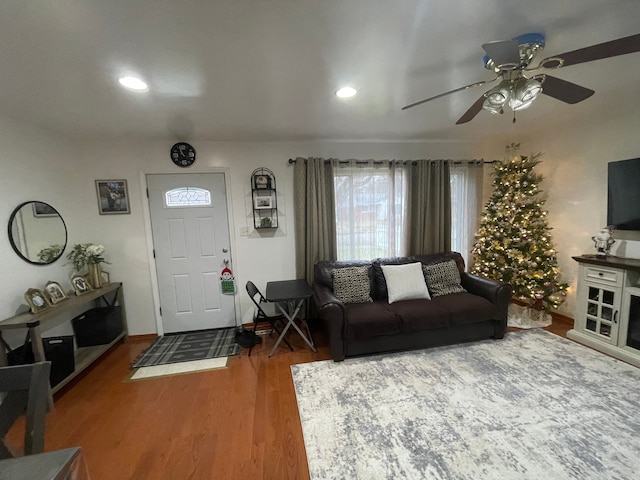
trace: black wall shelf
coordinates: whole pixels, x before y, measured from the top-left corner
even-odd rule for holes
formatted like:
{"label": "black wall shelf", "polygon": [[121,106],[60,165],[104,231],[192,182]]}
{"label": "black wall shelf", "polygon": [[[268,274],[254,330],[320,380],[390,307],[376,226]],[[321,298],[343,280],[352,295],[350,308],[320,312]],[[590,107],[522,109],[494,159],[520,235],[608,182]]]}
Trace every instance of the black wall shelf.
{"label": "black wall shelf", "polygon": [[276,181],[275,176],[271,170],[262,167],[254,170],[251,175],[252,204],[254,224],[254,229],[271,229],[278,228],[277,198]]}

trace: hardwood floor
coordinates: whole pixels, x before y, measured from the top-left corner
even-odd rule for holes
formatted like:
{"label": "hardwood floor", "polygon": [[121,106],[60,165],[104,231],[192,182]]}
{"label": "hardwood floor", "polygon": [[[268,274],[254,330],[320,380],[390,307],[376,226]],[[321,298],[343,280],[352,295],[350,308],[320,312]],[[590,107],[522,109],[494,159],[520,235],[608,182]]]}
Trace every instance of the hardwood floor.
{"label": "hardwood floor", "polygon": [[[305,450],[290,369],[291,364],[330,359],[324,332],[313,331],[319,352],[313,353],[296,334],[290,336],[295,352],[282,347],[269,359],[267,355],[276,338],[265,336],[263,344],[254,347],[251,357],[244,355],[229,358],[228,368],[198,373],[138,381],[128,381],[130,362],[150,343],[149,339],[118,344],[79,379],[56,394],[54,409],[48,414],[45,447],[47,451],[81,445],[92,480],[159,479],[203,479],[309,479]],[[547,329],[564,337],[571,326],[560,319]],[[7,439],[12,446],[19,445],[22,425],[16,425]]]}

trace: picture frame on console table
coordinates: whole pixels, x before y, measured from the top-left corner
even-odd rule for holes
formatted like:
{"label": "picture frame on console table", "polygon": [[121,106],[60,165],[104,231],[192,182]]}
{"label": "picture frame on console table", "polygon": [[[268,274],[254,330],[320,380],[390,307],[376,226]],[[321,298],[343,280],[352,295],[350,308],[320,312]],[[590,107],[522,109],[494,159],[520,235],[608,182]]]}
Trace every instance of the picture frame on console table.
{"label": "picture frame on console table", "polygon": [[89,292],[93,290],[91,286],[84,276],[80,275],[74,275],[71,279],[71,283],[74,289],[76,295],[82,295]]}
{"label": "picture frame on console table", "polygon": [[47,298],[43,292],[38,289],[29,288],[25,293],[24,297],[28,304],[32,313],[37,313],[47,309],[52,307],[52,305]]}
{"label": "picture frame on console table", "polygon": [[49,296],[49,299],[52,305],[54,305],[68,298],[66,294],[59,283],[54,281],[50,281],[46,283],[45,289]]}

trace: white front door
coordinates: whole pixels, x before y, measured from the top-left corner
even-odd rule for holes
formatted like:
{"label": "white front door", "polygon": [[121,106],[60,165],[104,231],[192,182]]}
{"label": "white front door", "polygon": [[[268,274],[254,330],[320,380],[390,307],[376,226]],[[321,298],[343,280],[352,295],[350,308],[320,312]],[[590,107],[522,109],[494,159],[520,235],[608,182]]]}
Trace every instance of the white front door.
{"label": "white front door", "polygon": [[234,296],[222,293],[220,278],[226,260],[231,261],[230,243],[225,178],[223,173],[202,174],[147,175],[149,201],[163,328],[165,333],[169,333],[236,326]]}

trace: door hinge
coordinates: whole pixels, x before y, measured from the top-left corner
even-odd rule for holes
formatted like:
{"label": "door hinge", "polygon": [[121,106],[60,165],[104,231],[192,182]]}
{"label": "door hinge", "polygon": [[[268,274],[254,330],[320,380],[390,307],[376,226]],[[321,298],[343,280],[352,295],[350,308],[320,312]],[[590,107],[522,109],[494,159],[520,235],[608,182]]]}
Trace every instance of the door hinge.
{"label": "door hinge", "polygon": [[162,316],[162,309],[163,308],[159,307],[159,311],[161,316]]}
{"label": "door hinge", "polygon": [[155,260],[156,256],[155,249],[153,249],[153,257]]}
{"label": "door hinge", "polygon": [[149,197],[149,191],[147,187],[146,191],[146,195],[148,199]]}

